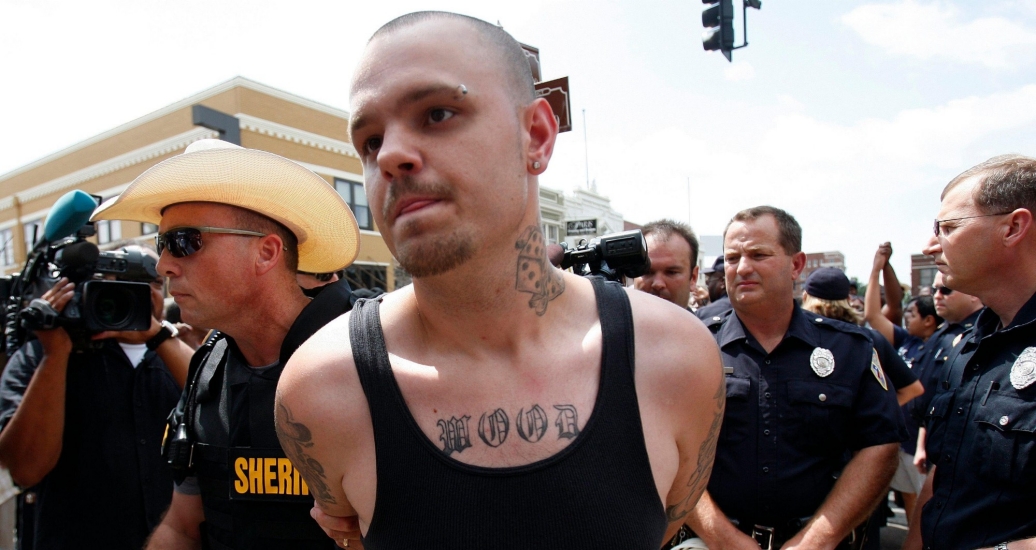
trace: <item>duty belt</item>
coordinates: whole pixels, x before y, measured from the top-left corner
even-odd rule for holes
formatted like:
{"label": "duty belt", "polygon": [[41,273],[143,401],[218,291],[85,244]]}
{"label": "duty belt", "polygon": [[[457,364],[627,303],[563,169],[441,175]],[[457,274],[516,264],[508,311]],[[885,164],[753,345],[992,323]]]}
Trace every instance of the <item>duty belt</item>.
{"label": "duty belt", "polygon": [[812,517],[805,517],[787,521],[777,526],[766,526],[747,521],[742,521],[731,518],[731,522],[742,532],[748,535],[757,542],[762,550],[773,550],[780,547],[788,540],[796,535],[809,521]]}
{"label": "duty belt", "polygon": [[[781,548],[787,541],[795,536],[810,521],[812,517],[804,517],[787,521],[777,526],[766,526],[747,521],[741,521],[733,518],[729,519],[740,531],[748,535],[760,546],[761,550],[773,550]],[[856,528],[835,548],[839,550],[854,550],[862,547],[865,525]]]}

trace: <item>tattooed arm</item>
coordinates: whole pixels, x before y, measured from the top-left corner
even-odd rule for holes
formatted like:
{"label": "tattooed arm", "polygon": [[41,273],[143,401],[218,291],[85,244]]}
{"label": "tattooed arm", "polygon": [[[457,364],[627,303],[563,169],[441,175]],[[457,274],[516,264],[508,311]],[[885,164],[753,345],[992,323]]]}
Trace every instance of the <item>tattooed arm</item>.
{"label": "tattooed arm", "polygon": [[680,528],[706,488],[712,469],[718,435],[722,422],[726,394],[719,351],[712,336],[700,321],[684,309],[639,291],[629,293],[634,316],[636,359],[635,372],[637,391],[649,454],[668,522],[665,540],[669,540]]}
{"label": "tattooed arm", "polygon": [[668,523],[666,540],[673,536],[688,519],[689,515],[705,492],[713,466],[717,442],[724,411],[726,390],[720,360],[716,356],[715,361],[719,363],[709,377],[700,376],[701,382],[705,387],[712,387],[711,395],[706,398],[701,398],[694,412],[693,420],[688,422],[677,441],[680,459],[680,466],[667,500],[665,509]]}
{"label": "tattooed arm", "polygon": [[344,316],[329,324],[298,349],[288,363],[278,383],[275,406],[276,430],[283,450],[302,475],[308,485],[316,506],[322,513],[313,516],[332,519],[321,523],[326,533],[341,546],[343,536],[354,538],[349,547],[358,547],[358,531],[343,533],[332,526],[342,523],[336,519],[358,516],[360,528],[365,531],[372,512],[374,479],[373,458],[373,436],[367,404],[354,367],[347,342],[343,342],[343,334],[347,334],[348,317]]}

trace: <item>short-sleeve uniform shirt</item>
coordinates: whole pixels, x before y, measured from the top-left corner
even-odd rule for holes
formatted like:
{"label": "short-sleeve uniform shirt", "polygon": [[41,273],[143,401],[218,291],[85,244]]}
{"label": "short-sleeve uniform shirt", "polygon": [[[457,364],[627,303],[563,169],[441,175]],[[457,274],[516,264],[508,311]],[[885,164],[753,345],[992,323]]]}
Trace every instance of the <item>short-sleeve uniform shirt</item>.
{"label": "short-sleeve uniform shirt", "polygon": [[769,526],[812,515],[827,495],[854,451],[879,444],[899,443],[906,435],[891,384],[879,366],[870,337],[859,327],[813,314],[796,307],[788,330],[782,342],[768,354],[732,311],[721,320],[707,323],[721,349],[724,366],[734,371],[726,375],[727,389],[726,410],[718,442],[715,465],[707,490],[726,516]]}
{"label": "short-sleeve uniform shirt", "polygon": [[972,548],[990,546],[1006,541],[1036,537],[1036,298],[1034,294],[1007,327],[999,330],[1000,318],[988,308],[980,314],[974,328],[964,333],[947,360],[947,367],[939,385],[945,388],[932,401],[928,409],[928,457],[937,467],[933,485],[933,495],[924,507],[921,528],[925,547],[939,549]]}

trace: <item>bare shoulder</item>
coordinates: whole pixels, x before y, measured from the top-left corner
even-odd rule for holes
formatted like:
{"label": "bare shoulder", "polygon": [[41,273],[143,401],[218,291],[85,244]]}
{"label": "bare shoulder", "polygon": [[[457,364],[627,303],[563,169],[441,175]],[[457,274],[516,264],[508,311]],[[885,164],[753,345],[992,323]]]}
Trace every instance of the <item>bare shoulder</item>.
{"label": "bare shoulder", "polygon": [[702,322],[688,311],[669,302],[636,290],[628,289],[635,328],[636,367],[638,388],[643,383],[648,385],[646,395],[659,397],[665,400],[675,395],[711,398],[716,382],[722,378],[722,365],[718,348],[712,335]]}
{"label": "bare shoulder", "polygon": [[[296,350],[287,363],[279,381],[277,391],[279,399],[289,399],[294,403],[297,396],[300,407],[304,401],[317,401],[319,397],[359,388],[359,381],[353,360],[348,329],[351,312],[330,322],[319,330]],[[314,402],[313,406],[321,406],[321,402]]]}
{"label": "bare shoulder", "polygon": [[354,513],[342,489],[342,477],[348,468],[362,457],[364,451],[373,447],[370,415],[350,349],[347,314],[336,319],[318,331],[297,350],[286,365],[277,385],[275,416],[277,433],[283,449],[305,478],[315,499],[329,513]]}

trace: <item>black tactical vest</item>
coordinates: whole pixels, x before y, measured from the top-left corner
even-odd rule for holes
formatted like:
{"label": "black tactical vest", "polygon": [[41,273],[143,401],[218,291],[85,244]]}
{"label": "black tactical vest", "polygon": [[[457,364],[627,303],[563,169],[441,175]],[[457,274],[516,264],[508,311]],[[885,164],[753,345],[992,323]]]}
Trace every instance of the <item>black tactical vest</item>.
{"label": "black tactical vest", "polygon": [[297,347],[326,323],[351,309],[351,290],[344,280],[325,287],[300,314],[283,340],[279,363],[263,368],[248,367],[230,337],[216,333],[198,352],[192,362],[189,376],[190,384],[170,418],[169,434],[174,434],[181,419],[187,418],[187,439],[194,444],[183,463],[190,465],[179,475],[196,475],[201,491],[205,520],[201,525],[203,549],[211,550],[335,549],[335,545],[308,514],[314,503],[307,485],[281,449],[274,427],[274,401],[276,385],[285,364]]}
{"label": "black tactical vest", "polygon": [[329,549],[335,546],[309,515],[313,500],[304,481],[281,449],[274,430],[274,399],[276,384],[283,367],[281,363],[262,369],[252,369],[244,364],[230,339],[226,338],[216,343],[206,362],[217,362],[211,378],[200,381],[194,427],[198,438],[193,455],[193,470],[201,490],[205,519],[202,525],[203,548],[214,550],[241,549]]}

